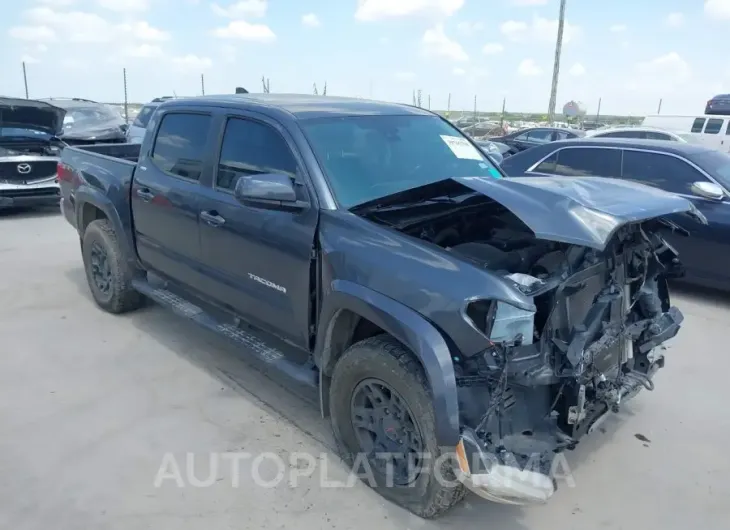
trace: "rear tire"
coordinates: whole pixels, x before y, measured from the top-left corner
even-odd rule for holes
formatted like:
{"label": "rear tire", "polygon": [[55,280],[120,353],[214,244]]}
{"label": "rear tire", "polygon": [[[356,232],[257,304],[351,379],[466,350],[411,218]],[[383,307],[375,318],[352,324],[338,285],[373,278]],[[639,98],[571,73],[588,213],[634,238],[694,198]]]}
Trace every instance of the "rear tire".
{"label": "rear tire", "polygon": [[[462,500],[466,490],[456,479],[453,460],[445,454],[437,444],[435,433],[435,420],[430,389],[420,363],[401,343],[386,334],[366,339],[351,346],[335,366],[330,389],[330,414],[334,435],[341,455],[347,465],[382,496],[424,518],[435,518]],[[371,408],[359,407],[357,411],[364,410],[373,411],[366,421],[374,429],[382,428],[389,439],[379,438],[396,447],[404,442],[389,437],[400,438],[398,434],[404,432],[399,425],[412,426],[413,436],[420,435],[420,440],[414,446],[422,447],[421,451],[431,456],[423,463],[423,470],[408,483],[393,481],[389,484],[384,473],[378,473],[377,466],[365,457],[374,447],[363,447],[362,434],[370,435],[370,428],[363,428],[363,415],[352,412],[363,386],[373,385],[379,388],[391,399]],[[402,410],[406,410],[411,421],[391,420],[396,416],[403,417]],[[363,463],[370,466],[371,473],[364,472]],[[412,435],[405,435],[407,447]],[[386,452],[399,452],[387,448]],[[382,411],[391,414],[383,417]],[[357,429],[353,424],[353,420],[359,425]],[[395,402],[396,415],[392,410]]]}
{"label": "rear tire", "polygon": [[133,271],[129,266],[121,250],[115,233],[109,221],[105,219],[91,221],[82,237],[82,255],[87,279],[94,301],[105,311],[115,314],[125,313],[137,309],[143,305],[144,299],[141,294],[132,288]]}

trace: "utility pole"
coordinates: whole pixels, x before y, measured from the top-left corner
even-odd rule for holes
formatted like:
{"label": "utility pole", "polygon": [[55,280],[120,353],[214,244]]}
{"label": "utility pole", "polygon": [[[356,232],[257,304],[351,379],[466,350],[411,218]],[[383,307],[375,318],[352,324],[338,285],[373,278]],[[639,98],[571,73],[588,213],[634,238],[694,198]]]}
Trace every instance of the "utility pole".
{"label": "utility pole", "polygon": [[447,117],[450,117],[450,113],[451,97],[451,93],[448,94],[447,105]]}
{"label": "utility pole", "polygon": [[126,68],[123,68],[123,77],[124,99],[124,105],[125,121],[127,122],[129,121],[128,110],[128,98],[127,83]]}
{"label": "utility pole", "polygon": [[658,116],[661,112],[662,102],[664,100],[660,99],[659,102],[658,107],[657,114]]}
{"label": "utility pole", "polygon": [[503,101],[501,116],[500,123],[500,127],[504,127],[505,112],[506,106],[506,96],[505,98],[504,96]]}
{"label": "utility pole", "polygon": [[204,74],[201,74],[201,91],[202,95],[205,95],[205,87],[204,78]]}
{"label": "utility pole", "polygon": [[23,76],[24,80],[25,94],[26,99],[29,99],[28,84],[27,80],[26,65],[25,61],[23,61],[22,64]]}
{"label": "utility pole", "polygon": [[431,108],[431,97],[429,93],[428,98],[428,110],[432,109]]}
{"label": "utility pole", "polygon": [[477,120],[477,95],[475,95],[474,98],[474,107],[473,112],[475,123]]}
{"label": "utility pole", "polygon": [[599,98],[597,114],[596,115],[596,126],[598,126],[600,116],[600,112],[601,108],[602,98]]}
{"label": "utility pole", "polygon": [[422,108],[422,91],[423,90],[419,89],[417,91],[417,106],[420,108]]}
{"label": "utility pole", "polygon": [[558,27],[558,31],[555,52],[551,90],[548,111],[548,121],[553,124],[554,120],[559,74],[563,35],[565,16],[566,0],[561,0]]}

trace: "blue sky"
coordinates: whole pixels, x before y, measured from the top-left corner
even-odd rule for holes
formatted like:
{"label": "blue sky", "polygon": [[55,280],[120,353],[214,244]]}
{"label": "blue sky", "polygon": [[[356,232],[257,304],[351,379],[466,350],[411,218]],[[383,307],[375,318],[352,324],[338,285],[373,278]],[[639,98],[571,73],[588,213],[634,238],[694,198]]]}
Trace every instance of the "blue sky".
{"label": "blue sky", "polygon": [[[229,93],[238,85],[259,92],[263,75],[269,78],[273,92],[309,92],[327,82],[329,94],[365,97],[411,103],[413,89],[421,89],[424,106],[430,94],[432,108],[446,109],[449,93],[453,110],[472,109],[475,94],[479,110],[499,110],[506,96],[508,110],[544,112],[548,104],[559,0],[217,0],[27,0],[4,3],[0,26],[0,95],[24,96],[21,61],[26,61],[30,97],[74,96],[107,101],[123,101],[122,67],[127,67],[129,100],[142,102],[161,95],[195,95],[201,92],[200,74],[205,74],[205,93]],[[583,101],[593,114],[601,97],[601,113],[641,114],[654,113],[663,97],[662,114],[692,114],[702,111],[705,101],[717,92],[730,92],[730,64],[723,56],[730,25],[730,0],[611,0],[569,0],[557,104],[573,99]]]}

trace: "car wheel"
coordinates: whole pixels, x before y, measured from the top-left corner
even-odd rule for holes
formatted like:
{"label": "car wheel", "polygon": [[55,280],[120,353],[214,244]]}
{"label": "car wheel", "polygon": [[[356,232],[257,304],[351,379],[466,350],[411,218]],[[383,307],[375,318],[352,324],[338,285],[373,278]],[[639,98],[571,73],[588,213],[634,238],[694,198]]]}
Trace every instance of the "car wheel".
{"label": "car wheel", "polygon": [[330,388],[330,414],[335,438],[342,456],[352,471],[384,497],[424,518],[435,518],[460,501],[465,495],[464,486],[457,481],[454,471],[454,462],[450,454],[443,453],[436,440],[434,415],[430,389],[421,366],[409,350],[392,337],[380,334],[357,343],[346,351],[335,367]]}
{"label": "car wheel", "polygon": [[84,233],[82,241],[82,254],[87,280],[95,302],[106,311],[117,314],[134,310],[142,306],[144,300],[141,294],[132,288],[131,283],[133,274],[119,246],[115,232],[107,219],[91,221]]}

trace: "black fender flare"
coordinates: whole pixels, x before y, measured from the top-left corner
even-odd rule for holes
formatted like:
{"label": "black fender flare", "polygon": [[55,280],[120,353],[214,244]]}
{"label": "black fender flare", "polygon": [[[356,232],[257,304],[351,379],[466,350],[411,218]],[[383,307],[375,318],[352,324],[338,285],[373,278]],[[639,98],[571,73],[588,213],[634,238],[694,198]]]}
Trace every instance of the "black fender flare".
{"label": "black fender flare", "polygon": [[124,255],[134,268],[138,268],[136,255],[129,231],[125,230],[125,226],[121,219],[118,211],[111,199],[98,190],[89,186],[82,185],[76,191],[74,195],[76,226],[80,237],[83,238],[82,228],[83,230],[82,217],[84,205],[89,204],[97,208],[102,211],[112,225],[117,235],[117,240],[122,247],[121,249]]}
{"label": "black fender flare", "polygon": [[326,292],[315,349],[315,362],[320,369],[320,401],[323,415],[327,415],[328,396],[324,395],[329,387],[322,378],[331,375],[338,358],[332,351],[333,333],[338,319],[345,309],[371,321],[408,347],[421,363],[431,388],[435,418],[436,437],[440,446],[455,447],[460,437],[458,400],[455,374],[450,350],[443,336],[433,325],[420,314],[395,300],[361,285],[343,280],[334,280]]}

